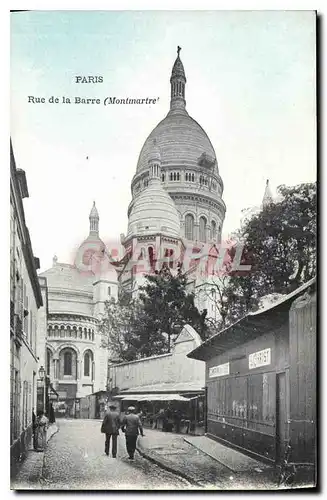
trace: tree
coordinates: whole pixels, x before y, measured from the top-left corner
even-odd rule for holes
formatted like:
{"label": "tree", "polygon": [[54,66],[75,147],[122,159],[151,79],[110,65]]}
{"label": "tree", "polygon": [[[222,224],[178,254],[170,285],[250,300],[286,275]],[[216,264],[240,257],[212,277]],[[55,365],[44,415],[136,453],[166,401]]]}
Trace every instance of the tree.
{"label": "tree", "polygon": [[145,284],[141,287],[138,299],[134,300],[125,292],[121,293],[118,301],[112,300],[106,303],[105,313],[99,327],[102,334],[102,347],[109,349],[111,361],[117,362],[129,361],[170,352],[172,342],[180,331],[184,324],[190,323],[201,335],[205,336],[205,313],[200,314],[194,304],[194,295],[186,292],[187,284],[187,279],[179,267],[177,274],[173,275],[168,267],[164,266],[160,271],[153,275],[147,275]]}
{"label": "tree", "polygon": [[251,265],[251,271],[246,273],[231,272],[227,293],[228,297],[228,322],[232,322],[252,309],[257,307],[261,298],[269,294],[288,294],[314,276],[316,272],[316,183],[309,183],[292,187],[280,186],[278,189],[280,197],[280,201],[267,206],[258,214],[246,221],[239,231],[239,238],[244,244],[244,250],[241,263]]}
{"label": "tree", "polygon": [[183,325],[188,324],[192,326],[198,331],[200,335],[204,336],[204,319],[194,304],[194,295],[187,292],[187,278],[180,265],[176,274],[172,274],[168,266],[164,266],[161,270],[152,275],[146,275],[146,282],[140,289],[139,301],[142,314],[136,318],[138,324],[137,332],[143,331],[144,336],[152,332],[159,338],[166,335],[165,351],[170,352],[172,341],[180,331]]}
{"label": "tree", "polygon": [[136,358],[136,352],[134,347],[130,340],[133,334],[133,321],[135,305],[127,294],[123,292],[117,301],[113,298],[105,303],[105,312],[100,322],[99,329],[102,335],[102,347],[108,349],[111,362],[117,362],[130,361]]}

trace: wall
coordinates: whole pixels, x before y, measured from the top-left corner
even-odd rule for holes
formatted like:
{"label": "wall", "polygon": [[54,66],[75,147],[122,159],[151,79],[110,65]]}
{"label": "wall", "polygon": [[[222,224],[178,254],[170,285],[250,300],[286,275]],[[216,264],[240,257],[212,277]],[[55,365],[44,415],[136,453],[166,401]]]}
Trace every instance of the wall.
{"label": "wall", "polygon": [[11,151],[10,206],[10,419],[11,423],[10,438],[11,476],[15,474],[19,460],[25,455],[31,443],[32,433],[32,410],[36,408],[36,382],[38,370],[37,348],[40,344],[37,327],[38,309],[41,304],[41,298],[39,285],[36,274],[36,267],[29,235],[25,220],[23,198],[28,197],[28,191],[24,172],[16,170],[15,162]]}
{"label": "wall", "polygon": [[[224,440],[234,445],[248,450],[271,460],[275,460],[276,440],[276,372],[289,370],[288,317],[285,313],[285,322],[280,329],[262,335],[253,340],[212,358],[206,364],[206,374],[208,417],[208,434]],[[249,369],[249,355],[270,348],[270,364]],[[229,363],[229,374],[218,376],[209,376],[209,370],[219,366],[222,374],[225,363]],[[271,323],[267,322],[262,328],[267,330],[271,329]]]}
{"label": "wall", "polygon": [[[115,365],[110,367],[110,374],[113,386],[119,388],[119,390],[124,390],[140,386],[153,384],[185,382],[188,383],[193,382],[204,386],[205,376],[205,367],[202,361],[187,358],[186,355],[199,345],[199,341],[198,334],[192,330],[196,334],[196,338],[187,339],[187,332],[183,329],[171,353],[147,358],[137,361]],[[187,325],[188,330],[192,328]]]}
{"label": "wall", "polygon": [[92,293],[82,291],[66,290],[58,290],[53,288],[49,288],[49,310],[53,313],[83,314],[91,316],[93,315],[93,297]]}
{"label": "wall", "polygon": [[316,345],[316,328],[317,320],[316,295],[309,297],[301,297],[295,301],[292,305],[290,313],[290,354],[291,358],[290,375],[290,433],[291,455],[290,460],[295,462],[316,463],[316,364],[317,360]]}

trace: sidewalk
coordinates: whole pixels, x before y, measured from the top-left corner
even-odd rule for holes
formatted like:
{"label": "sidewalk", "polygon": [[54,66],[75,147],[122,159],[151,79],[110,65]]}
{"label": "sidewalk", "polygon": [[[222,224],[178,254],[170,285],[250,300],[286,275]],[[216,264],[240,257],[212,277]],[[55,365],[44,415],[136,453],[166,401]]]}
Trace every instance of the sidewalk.
{"label": "sidewalk", "polygon": [[[44,452],[37,452],[32,448],[29,449],[26,459],[22,463],[18,472],[15,478],[11,484],[11,489],[31,489],[41,479],[42,475],[43,466],[44,460]],[[47,443],[53,435],[59,431],[59,429],[55,423],[48,427],[47,432]]]}
{"label": "sidewalk", "polygon": [[140,454],[164,468],[183,477],[195,486],[213,489],[233,490],[238,489],[277,489],[274,467],[258,461],[219,443],[205,436],[195,436],[175,434],[148,429],[144,429],[145,437],[138,437],[137,448]]}

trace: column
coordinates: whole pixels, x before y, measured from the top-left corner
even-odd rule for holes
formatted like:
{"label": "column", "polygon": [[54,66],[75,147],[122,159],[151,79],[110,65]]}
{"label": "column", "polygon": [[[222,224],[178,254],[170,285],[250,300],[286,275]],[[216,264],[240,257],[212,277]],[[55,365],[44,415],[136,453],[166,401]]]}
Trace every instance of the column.
{"label": "column", "polygon": [[194,226],[194,240],[198,240],[199,242],[199,223],[196,223],[195,221]]}
{"label": "column", "polygon": [[54,380],[60,379],[59,378],[59,365],[58,367],[59,359],[57,358],[53,358],[53,376]]}

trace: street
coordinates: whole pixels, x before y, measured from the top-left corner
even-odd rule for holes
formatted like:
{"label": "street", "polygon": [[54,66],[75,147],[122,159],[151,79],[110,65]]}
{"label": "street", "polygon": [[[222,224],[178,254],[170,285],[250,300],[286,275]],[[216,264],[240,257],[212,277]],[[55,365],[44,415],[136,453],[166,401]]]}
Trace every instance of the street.
{"label": "street", "polygon": [[68,490],[73,489],[85,490],[92,489],[102,490],[115,489],[120,490],[187,489],[191,486],[187,481],[161,468],[142,457],[136,452],[134,461],[129,461],[125,446],[125,436],[121,432],[118,438],[118,451],[116,459],[106,456],[104,452],[105,436],[100,432],[101,422],[97,420],[70,420],[58,419],[57,424],[60,431],[52,437],[47,446],[44,465],[42,487],[44,489]]}

